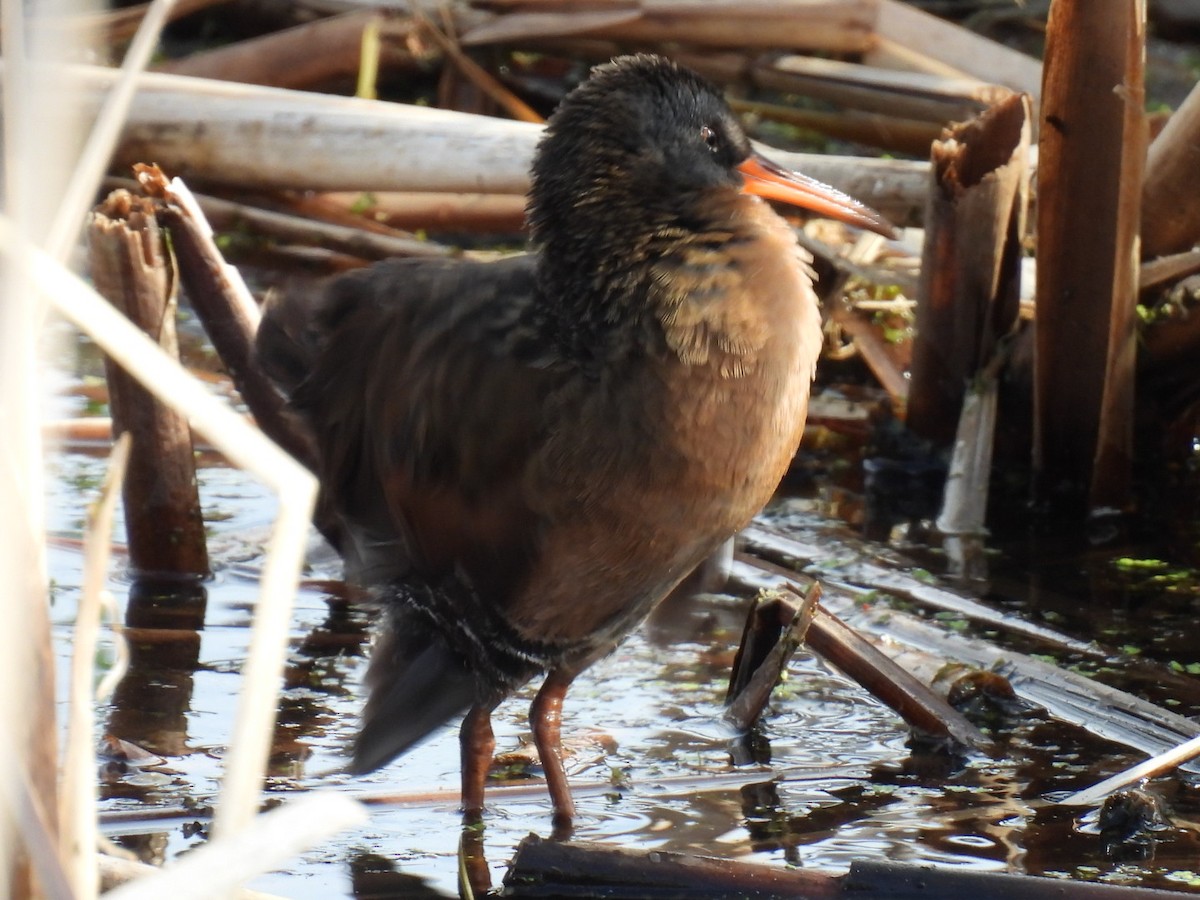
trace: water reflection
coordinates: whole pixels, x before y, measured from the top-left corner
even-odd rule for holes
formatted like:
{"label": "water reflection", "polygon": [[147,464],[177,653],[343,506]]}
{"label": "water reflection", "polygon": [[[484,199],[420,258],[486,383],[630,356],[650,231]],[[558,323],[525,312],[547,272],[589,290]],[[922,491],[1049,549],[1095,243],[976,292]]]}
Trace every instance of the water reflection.
{"label": "water reflection", "polygon": [[397,870],[393,861],[382,855],[370,852],[359,852],[349,859],[353,897],[368,900],[442,900],[451,896],[436,889],[424,878]]}
{"label": "water reflection", "polygon": [[185,579],[168,581],[143,579],[131,583],[125,619],[130,655],[129,669],[113,695],[107,726],[109,733],[146,750],[166,756],[183,756],[189,753],[187,725],[192,700],[194,674],[200,663],[200,631],[203,627],[207,600],[206,587],[196,579]]}
{"label": "water reflection", "polygon": [[[564,718],[567,733],[604,727],[607,740],[572,777],[583,801],[575,842],[606,842],[636,849],[669,849],[838,872],[860,859],[897,859],[1184,887],[1200,856],[1200,789],[1185,777],[1163,779],[1154,787],[1173,786],[1166,810],[1178,827],[1154,833],[1151,857],[1122,860],[1072,814],[1056,814],[1044,799],[1051,791],[1082,788],[1139,757],[1030,711],[1003,712],[987,722],[1004,748],[1004,759],[961,761],[906,749],[903,725],[826,665],[801,651],[762,724],[743,744],[745,770],[731,767],[731,738],[718,725],[729,662],[745,615],[741,601],[706,599],[651,624],[654,644],[643,634],[623,646],[577,684]],[[257,561],[259,538],[252,526],[271,517],[267,499],[240,473],[217,468],[201,472],[207,497],[228,517],[211,523],[219,545],[217,580],[205,584],[207,624],[195,613],[202,597],[180,604],[134,600],[127,619],[133,627],[134,669],[106,713],[108,730],[166,759],[149,769],[134,761],[101,788],[104,814],[131,810],[143,835],[119,839],[150,861],[173,857],[205,838],[195,813],[178,813],[170,826],[152,818],[157,809],[210,802],[239,694],[257,582],[232,573],[231,559]],[[419,806],[375,810],[371,826],[293,861],[287,874],[265,877],[253,886],[295,897],[356,896],[451,896],[456,889],[460,832],[456,810],[457,742],[451,729],[379,775],[349,783],[319,774],[340,767],[361,706],[358,678],[366,617],[326,590],[305,588],[299,594],[270,787],[291,787],[305,770],[304,786],[431,791],[432,799]],[[1033,607],[1052,624],[1114,628],[1119,638],[1152,628],[1169,643],[1144,645],[1185,667],[1195,664],[1195,594],[1154,573],[1124,578],[1125,603],[1107,610],[1090,601],[1097,587],[1059,577],[1075,560],[1048,565],[1036,594],[1014,580],[996,580],[1010,607]],[[522,799],[494,799],[475,866],[496,886],[515,845],[532,829],[545,837],[550,824],[543,790]],[[69,651],[73,604],[80,582],[78,551],[59,548],[54,556],[56,644],[60,665]],[[1181,700],[1184,714],[1196,710],[1195,677],[1184,670],[1169,684],[1160,665],[1136,689]],[[501,747],[512,747],[527,728],[523,696],[497,722]],[[68,473],[90,477],[100,463],[72,458]],[[55,517],[57,527],[70,530],[78,515],[64,507]],[[820,781],[799,773],[820,767],[837,768]],[[610,769],[626,777],[612,786]]]}

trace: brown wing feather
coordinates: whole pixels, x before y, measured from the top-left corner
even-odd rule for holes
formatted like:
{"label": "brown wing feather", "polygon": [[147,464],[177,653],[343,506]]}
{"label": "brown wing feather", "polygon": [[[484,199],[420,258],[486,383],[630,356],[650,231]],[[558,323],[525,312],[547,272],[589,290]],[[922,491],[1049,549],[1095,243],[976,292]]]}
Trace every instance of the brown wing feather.
{"label": "brown wing feather", "polygon": [[521,362],[514,319],[533,296],[532,266],[522,257],[490,265],[455,261],[395,261],[336,280],[312,312],[318,347],[312,369],[292,395],[293,405],[313,424],[321,450],[323,492],[344,517],[349,537],[345,551],[349,576],[368,583],[379,583],[414,573],[437,578],[457,566],[469,576],[475,590],[499,606],[528,563],[535,522],[520,485],[540,429],[537,419],[552,378],[544,369]]}

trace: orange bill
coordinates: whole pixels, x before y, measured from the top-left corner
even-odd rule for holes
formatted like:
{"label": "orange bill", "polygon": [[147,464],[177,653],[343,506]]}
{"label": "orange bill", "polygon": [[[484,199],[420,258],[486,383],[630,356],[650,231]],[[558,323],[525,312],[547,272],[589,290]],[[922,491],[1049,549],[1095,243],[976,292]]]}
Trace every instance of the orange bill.
{"label": "orange bill", "polygon": [[737,167],[746,180],[742,191],[768,199],[784,202],[806,209],[821,216],[833,219],[892,238],[896,236],[894,227],[876,211],[832,187],[809,177],[785,169],[760,154],[754,153]]}

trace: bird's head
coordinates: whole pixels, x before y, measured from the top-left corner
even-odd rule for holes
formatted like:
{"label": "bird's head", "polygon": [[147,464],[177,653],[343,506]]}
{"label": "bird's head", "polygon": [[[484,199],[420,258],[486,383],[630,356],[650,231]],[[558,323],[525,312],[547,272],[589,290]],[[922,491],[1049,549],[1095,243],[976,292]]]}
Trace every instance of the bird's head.
{"label": "bird's head", "polygon": [[718,190],[739,191],[789,203],[857,226],[891,234],[891,226],[874,211],[833,188],[780,167],[754,151],[739,122],[717,89],[693,72],[663,57],[641,54],[619,58],[595,68],[589,78],[567,96],[550,119],[533,163],[533,181],[529,202],[529,218],[534,245],[551,246],[564,240],[595,241],[607,231],[626,233],[642,224],[653,228],[680,217],[686,225],[689,212],[703,208],[706,195]]}

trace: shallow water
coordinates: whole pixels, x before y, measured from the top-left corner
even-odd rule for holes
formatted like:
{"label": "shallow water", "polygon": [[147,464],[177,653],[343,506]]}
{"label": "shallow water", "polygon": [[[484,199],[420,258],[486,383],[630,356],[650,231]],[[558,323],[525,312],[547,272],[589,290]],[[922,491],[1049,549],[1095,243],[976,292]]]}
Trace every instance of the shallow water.
{"label": "shallow water", "polygon": [[[1200,890],[1200,849],[1192,823],[1200,820],[1197,785],[1184,779],[1162,778],[1155,789],[1167,796],[1175,827],[1157,833],[1144,849],[1113,848],[1078,816],[1042,802],[1055,792],[1083,787],[1140,759],[1136,754],[1030,712],[1000,720],[993,731],[1005,750],[1001,758],[959,758],[910,746],[908,730],[895,715],[803,648],[796,656],[749,753],[720,722],[726,678],[744,614],[744,599],[705,598],[671,618],[653,619],[613,655],[582,676],[569,695],[563,718],[580,815],[574,840],[607,842],[628,848],[674,850],[841,873],[856,859],[887,859]],[[135,670],[99,715],[102,728],[163,758],[147,768],[110,761],[101,771],[101,807],[108,834],[149,862],[161,862],[203,841],[235,710],[256,590],[255,575],[275,505],[268,492],[242,473],[214,464],[199,472],[216,577],[205,585],[207,611],[203,630],[147,634],[135,644]],[[292,897],[385,896],[423,885],[454,895],[458,870],[457,737],[448,727],[386,769],[360,780],[336,774],[360,707],[365,618],[317,587],[305,587],[297,597],[290,656],[268,791],[281,797],[304,787],[334,787],[359,794],[405,795],[374,807],[367,825],[306,853],[282,871],[256,878],[250,886]],[[483,846],[496,885],[516,845],[527,833],[550,834],[548,803],[542,788],[491,790]],[[56,533],[77,536],[85,507],[102,473],[102,459],[70,451],[53,457],[51,527]],[[80,553],[67,543],[51,547],[54,630],[60,669],[66,666],[80,578]],[[1053,606],[1078,610],[1079,561],[1061,590],[1048,590],[1044,573],[1022,599],[1008,583],[1003,597],[1037,619]],[[1195,599],[1138,584],[1136,620],[1152,622],[1161,609],[1166,634],[1177,636],[1183,609],[1194,612]],[[531,690],[500,708],[496,723],[499,752],[516,751],[528,734],[524,713]],[[1198,647],[1171,637],[1168,652],[1184,666],[1200,662]],[[1128,609],[1066,622],[1076,634],[1090,617],[1101,630],[1118,626]],[[130,592],[117,559],[110,588],[122,603]],[[157,823],[149,818],[154,810],[198,810]],[[336,576],[336,562],[327,559],[313,575]],[[733,765],[751,754],[759,763]]]}

